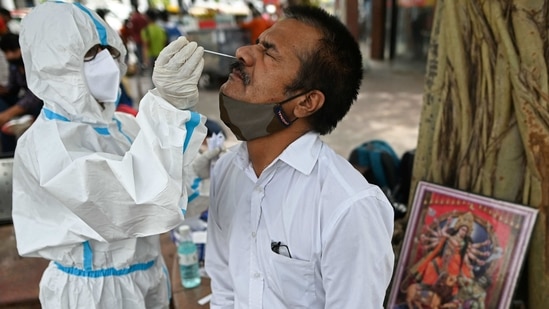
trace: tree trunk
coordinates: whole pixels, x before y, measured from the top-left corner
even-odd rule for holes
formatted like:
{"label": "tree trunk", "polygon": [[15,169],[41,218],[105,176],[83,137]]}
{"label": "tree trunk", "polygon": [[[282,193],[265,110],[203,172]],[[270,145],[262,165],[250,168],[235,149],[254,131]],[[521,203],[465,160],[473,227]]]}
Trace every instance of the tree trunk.
{"label": "tree trunk", "polygon": [[549,99],[548,69],[549,51],[548,32],[549,28],[547,0],[438,0],[427,65],[427,72],[419,134],[412,180],[412,189],[421,180],[427,181],[503,200],[526,205],[539,209],[539,213],[530,244],[525,272],[528,283],[527,308],[547,308],[549,300],[549,246],[547,212],[549,208]]}

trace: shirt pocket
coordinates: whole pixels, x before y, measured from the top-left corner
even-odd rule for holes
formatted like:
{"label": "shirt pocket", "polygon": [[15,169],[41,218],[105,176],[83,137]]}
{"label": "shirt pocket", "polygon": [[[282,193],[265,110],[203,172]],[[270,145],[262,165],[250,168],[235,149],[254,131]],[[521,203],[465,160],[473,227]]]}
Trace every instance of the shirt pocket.
{"label": "shirt pocket", "polygon": [[307,261],[290,258],[270,251],[270,255],[272,271],[269,273],[273,275],[267,277],[267,282],[272,286],[274,290],[280,293],[280,299],[286,304],[286,308],[310,308],[314,301],[315,294],[314,271],[314,263]]}

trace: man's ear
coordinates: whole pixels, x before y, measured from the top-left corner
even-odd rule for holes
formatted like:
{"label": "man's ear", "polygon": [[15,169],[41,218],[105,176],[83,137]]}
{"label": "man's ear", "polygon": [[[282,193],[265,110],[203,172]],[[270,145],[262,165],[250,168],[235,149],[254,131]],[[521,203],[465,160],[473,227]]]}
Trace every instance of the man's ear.
{"label": "man's ear", "polygon": [[323,106],[325,100],[325,96],[321,91],[317,90],[313,90],[304,95],[305,99],[301,99],[294,109],[294,115],[299,118],[304,118],[309,116],[314,113],[318,110]]}

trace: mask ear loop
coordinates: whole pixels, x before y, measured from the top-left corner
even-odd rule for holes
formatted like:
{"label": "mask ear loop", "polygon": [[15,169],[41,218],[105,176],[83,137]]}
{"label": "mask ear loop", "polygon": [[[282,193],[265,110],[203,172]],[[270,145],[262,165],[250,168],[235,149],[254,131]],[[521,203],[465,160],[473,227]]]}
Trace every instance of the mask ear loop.
{"label": "mask ear loop", "polygon": [[276,104],[273,108],[273,110],[277,119],[286,127],[290,126],[293,122],[297,120],[298,118],[293,119],[295,120],[290,120],[286,113],[282,110],[282,106],[280,104]]}
{"label": "mask ear loop", "polygon": [[298,97],[307,93],[309,91],[305,91],[305,92],[300,93],[285,100],[276,104],[273,108],[274,113],[277,119],[286,127],[290,126],[293,122],[295,122],[298,118],[293,119],[295,120],[290,120],[286,113],[283,111],[282,106],[283,104],[288,102]]}

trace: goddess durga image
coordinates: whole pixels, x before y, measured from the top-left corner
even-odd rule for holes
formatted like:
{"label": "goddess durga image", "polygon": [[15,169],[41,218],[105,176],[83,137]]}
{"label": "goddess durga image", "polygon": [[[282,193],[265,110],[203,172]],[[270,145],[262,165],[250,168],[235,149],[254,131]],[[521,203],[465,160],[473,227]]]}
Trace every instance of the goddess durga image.
{"label": "goddess durga image", "polygon": [[[406,301],[409,309],[416,308],[484,308],[484,292],[489,282],[488,277],[475,270],[483,269],[494,248],[489,235],[479,242],[474,242],[471,236],[475,228],[475,219],[471,211],[446,218],[445,222],[439,222],[436,218],[433,224],[425,226],[425,231],[419,238],[419,243],[424,253],[422,258],[410,269],[407,285],[402,287],[406,295]],[[481,293],[477,296],[479,287],[475,289],[475,296],[466,295],[471,288],[472,283],[480,284]]]}

